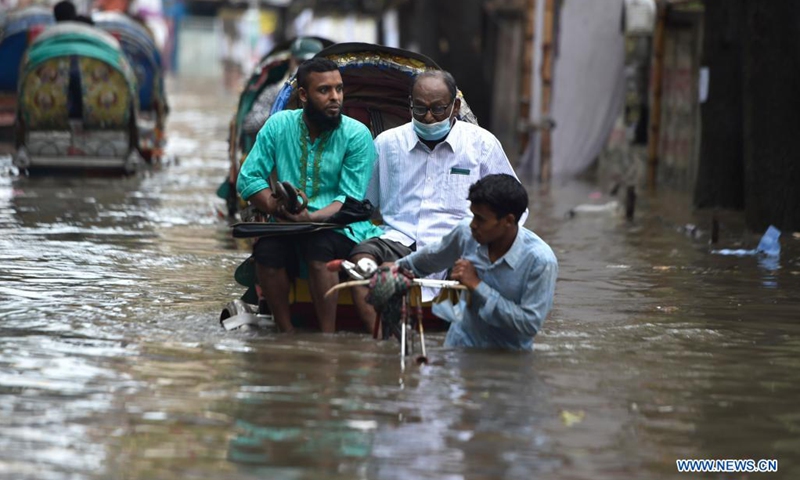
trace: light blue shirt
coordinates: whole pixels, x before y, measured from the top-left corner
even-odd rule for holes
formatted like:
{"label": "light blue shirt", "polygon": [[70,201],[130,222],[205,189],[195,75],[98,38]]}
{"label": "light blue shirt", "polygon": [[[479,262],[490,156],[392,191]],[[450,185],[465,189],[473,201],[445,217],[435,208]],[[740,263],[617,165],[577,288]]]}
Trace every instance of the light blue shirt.
{"label": "light blue shirt", "polygon": [[469,220],[465,220],[437,243],[428,246],[401,259],[396,263],[420,276],[452,267],[456,260],[462,258],[470,261],[475,267],[481,282],[472,293],[470,305],[465,309],[462,321],[451,324],[444,345],[451,348],[455,346],[528,350],[533,348],[533,338],[539,331],[552,306],[558,269],[557,260],[551,248],[534,233],[524,227],[520,227],[515,241],[505,255],[492,263],[489,259],[487,247],[479,244],[471,235]]}

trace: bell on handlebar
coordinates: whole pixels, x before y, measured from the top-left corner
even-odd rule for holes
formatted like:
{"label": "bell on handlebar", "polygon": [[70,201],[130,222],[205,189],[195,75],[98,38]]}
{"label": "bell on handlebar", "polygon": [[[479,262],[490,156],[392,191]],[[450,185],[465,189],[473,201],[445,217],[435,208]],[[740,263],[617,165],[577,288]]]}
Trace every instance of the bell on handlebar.
{"label": "bell on handlebar", "polygon": [[347,260],[333,260],[327,263],[327,269],[330,271],[338,271],[343,270],[352,278],[358,280],[365,280],[372,276],[378,268],[378,266],[376,262],[368,258],[361,258],[358,262],[354,263]]}
{"label": "bell on handlebar", "polygon": [[356,263],[355,267],[358,272],[366,278],[371,276],[378,268],[377,263],[373,260],[369,258],[360,258]]}

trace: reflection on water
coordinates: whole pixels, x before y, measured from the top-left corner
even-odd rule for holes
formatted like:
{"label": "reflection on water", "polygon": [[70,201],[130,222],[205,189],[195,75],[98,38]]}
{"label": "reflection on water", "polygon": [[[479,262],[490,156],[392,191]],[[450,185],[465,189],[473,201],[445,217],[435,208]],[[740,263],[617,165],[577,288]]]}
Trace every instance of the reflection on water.
{"label": "reflection on water", "polygon": [[[531,183],[532,227],[553,246],[561,264],[556,303],[532,354],[443,350],[443,334],[430,335],[430,365],[399,372],[396,345],[353,334],[280,336],[272,332],[224,332],[216,322],[222,305],[240,293],[231,273],[248,252],[238,249],[215,211],[223,205],[213,194],[226,172],[227,126],[237,98],[216,88],[184,81],[172,84],[169,151],[178,162],[131,178],[27,178],[4,173],[0,182],[0,478],[29,479],[256,479],[383,479],[678,478],[676,458],[777,458],[780,470],[770,478],[796,478],[800,475],[797,400],[800,396],[800,241],[784,233],[780,258],[713,256],[704,228],[687,233],[676,225],[711,225],[703,213],[692,214],[685,195],[642,195],[634,224],[612,215],[565,218],[568,209],[587,200],[595,187],[585,183],[555,184],[547,191]],[[760,236],[747,234],[737,214],[721,214],[721,242],[715,248],[754,248]],[[10,172],[8,157],[0,157],[0,172]]]}

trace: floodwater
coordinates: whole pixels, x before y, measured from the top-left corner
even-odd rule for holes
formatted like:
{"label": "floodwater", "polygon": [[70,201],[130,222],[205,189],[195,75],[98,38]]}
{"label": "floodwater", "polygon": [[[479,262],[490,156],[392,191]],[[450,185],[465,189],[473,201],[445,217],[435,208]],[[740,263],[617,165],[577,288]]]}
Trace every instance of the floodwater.
{"label": "floodwater", "polygon": [[[602,479],[687,478],[676,471],[676,458],[778,459],[779,470],[763,478],[800,478],[800,241],[785,231],[779,260],[716,255],[708,245],[709,214],[692,212],[686,194],[640,194],[636,219],[632,224],[612,215],[564,217],[570,207],[587,201],[596,187],[590,183],[553,184],[549,191],[530,183],[532,217],[528,224],[553,246],[561,265],[555,307],[537,340],[533,354],[443,349],[443,334],[428,335],[430,365],[399,370],[398,345],[355,334],[283,336],[272,332],[226,332],[217,324],[221,306],[241,293],[231,274],[247,252],[229,238],[227,223],[215,214],[224,205],[213,193],[225,174],[227,125],[237,98],[212,84],[184,79],[171,82],[170,152],[179,162],[129,178],[28,178],[14,174],[7,156],[0,159],[0,478],[6,479],[521,479]],[[754,248],[759,236],[746,232],[739,214],[723,213],[719,248]],[[762,478],[754,475],[717,473],[703,478]],[[690,222],[701,227],[696,237],[680,228]]]}

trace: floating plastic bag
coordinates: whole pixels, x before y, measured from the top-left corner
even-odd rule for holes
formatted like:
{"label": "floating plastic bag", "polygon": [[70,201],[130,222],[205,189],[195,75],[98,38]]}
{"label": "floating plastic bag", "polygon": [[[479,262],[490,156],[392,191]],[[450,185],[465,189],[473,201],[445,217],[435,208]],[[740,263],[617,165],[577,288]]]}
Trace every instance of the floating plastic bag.
{"label": "floating plastic bag", "polygon": [[712,253],[724,255],[745,256],[749,256],[761,254],[772,257],[778,256],[780,253],[780,246],[779,239],[781,232],[775,226],[769,226],[769,227],[761,239],[756,249],[746,250],[748,249],[732,249],[712,250]]}
{"label": "floating plastic bag", "polygon": [[761,253],[771,256],[776,256],[780,254],[780,247],[779,238],[781,234],[780,230],[771,225],[762,237],[756,250]]}

